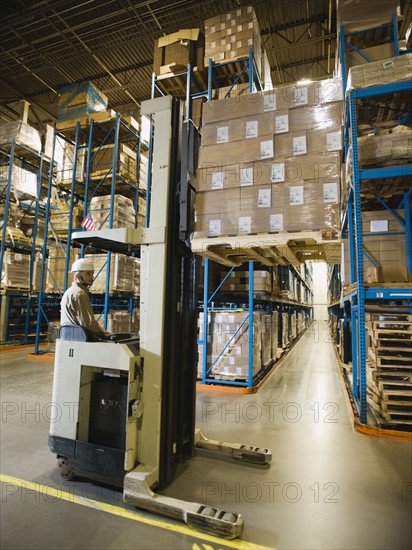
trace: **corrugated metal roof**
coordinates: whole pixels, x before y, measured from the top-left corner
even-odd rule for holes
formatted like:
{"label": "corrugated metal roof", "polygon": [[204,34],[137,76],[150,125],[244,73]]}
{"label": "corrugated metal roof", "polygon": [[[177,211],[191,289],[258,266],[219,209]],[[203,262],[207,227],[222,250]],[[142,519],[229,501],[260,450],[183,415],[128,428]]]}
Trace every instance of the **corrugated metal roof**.
{"label": "corrugated metal roof", "polygon": [[[20,98],[27,98],[42,116],[57,115],[58,91],[64,86],[73,82],[91,81],[109,96],[109,107],[122,112],[134,112],[142,100],[150,97],[154,39],[182,28],[199,26],[203,31],[205,18],[220,14],[242,5],[254,5],[261,30],[263,47],[267,50],[274,83],[285,83],[304,78],[325,77],[333,72],[336,41],[336,0],[205,0],[201,2],[194,0],[56,0],[52,2],[34,1],[30,3],[14,0],[3,8],[0,38],[0,66],[2,81],[0,107]],[[405,11],[401,30],[404,34],[411,17],[411,4],[403,0]]]}

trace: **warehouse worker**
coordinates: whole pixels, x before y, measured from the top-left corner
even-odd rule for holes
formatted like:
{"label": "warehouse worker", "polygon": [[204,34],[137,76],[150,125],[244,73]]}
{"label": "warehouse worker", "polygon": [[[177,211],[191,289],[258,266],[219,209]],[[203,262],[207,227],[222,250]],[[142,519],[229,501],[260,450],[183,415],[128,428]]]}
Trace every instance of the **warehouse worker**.
{"label": "warehouse worker", "polygon": [[72,324],[81,326],[86,332],[89,340],[93,341],[106,340],[110,334],[103,330],[96,320],[93,311],[90,300],[89,288],[93,282],[94,268],[93,263],[89,260],[82,258],[74,262],[71,269],[75,279],[71,286],[67,289],[62,298],[61,303],[61,313],[60,324],[65,325]]}

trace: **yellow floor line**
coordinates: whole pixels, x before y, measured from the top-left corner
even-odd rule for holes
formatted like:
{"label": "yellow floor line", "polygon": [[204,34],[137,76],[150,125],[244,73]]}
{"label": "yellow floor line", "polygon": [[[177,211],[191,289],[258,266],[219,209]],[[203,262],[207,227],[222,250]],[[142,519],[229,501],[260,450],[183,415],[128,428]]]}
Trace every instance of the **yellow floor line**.
{"label": "yellow floor line", "polygon": [[[221,546],[241,550],[274,550],[272,548],[240,540],[228,540],[202,533],[184,525],[175,525],[158,520],[145,517],[138,514],[138,512],[132,511],[106,503],[97,501],[72,494],[49,486],[20,479],[0,473],[0,482],[14,485],[25,490],[34,491],[43,495],[48,503],[53,498],[63,500],[122,517],[159,528],[178,533],[217,544]],[[3,493],[2,500],[4,504],[7,495]]]}

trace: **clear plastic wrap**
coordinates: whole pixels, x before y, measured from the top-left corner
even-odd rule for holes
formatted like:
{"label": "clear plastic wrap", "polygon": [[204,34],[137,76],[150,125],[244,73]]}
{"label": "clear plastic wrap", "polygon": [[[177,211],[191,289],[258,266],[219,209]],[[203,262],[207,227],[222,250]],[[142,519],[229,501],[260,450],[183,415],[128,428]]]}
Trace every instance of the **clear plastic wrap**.
{"label": "clear plastic wrap", "polygon": [[16,143],[23,145],[37,152],[40,152],[42,148],[41,140],[39,132],[28,124],[22,121],[14,121],[12,122],[0,125],[0,145],[10,144],[13,139],[15,139]]}
{"label": "clear plastic wrap", "polygon": [[[19,198],[26,196],[37,197],[38,195],[37,175],[13,164],[11,173],[10,188],[12,193]],[[9,171],[9,165],[0,165],[0,194],[4,194],[8,185]]]}
{"label": "clear plastic wrap", "polygon": [[[233,379],[239,377],[244,379],[248,377],[248,343],[249,333],[248,328],[249,324],[247,318],[249,314],[243,311],[233,312],[209,312],[207,343],[207,351],[209,366],[218,359],[211,372],[212,376],[226,376]],[[253,321],[254,336],[253,343],[253,375],[257,374],[262,368],[262,314],[258,312],[253,312]],[[202,368],[203,346],[199,345],[199,358],[198,373],[201,377]],[[198,324],[200,331],[200,338],[203,338],[203,313],[200,313]],[[232,338],[231,345],[222,352],[226,345]],[[265,330],[265,346],[268,334]]]}
{"label": "clear plastic wrap", "polygon": [[[114,199],[113,216],[113,228],[127,227],[132,228],[136,227],[136,213],[133,202],[130,198],[119,195],[115,195]],[[89,209],[94,223],[97,229],[108,229],[110,224],[110,213],[111,195],[104,195],[106,196],[94,197],[90,202]]]}
{"label": "clear plastic wrap", "polygon": [[58,109],[58,121],[64,121],[73,120],[85,117],[95,112],[106,111],[108,104],[108,100],[107,96],[97,89],[90,83],[87,82],[82,84],[75,84],[67,86],[60,91],[60,95]]}
{"label": "clear plastic wrap", "polygon": [[386,166],[390,160],[393,165],[398,160],[408,160],[412,158],[412,128],[405,126],[398,126],[389,130],[382,130],[378,131],[374,134],[358,137],[358,144],[359,160],[361,166],[367,166],[371,165],[375,166],[384,163]]}
{"label": "clear plastic wrap", "polygon": [[353,67],[349,71],[347,85],[347,90],[369,87],[369,86],[382,85],[394,82],[408,80],[412,79],[412,53],[402,55],[393,57],[386,59],[368,63]]}
{"label": "clear plastic wrap", "polygon": [[[114,169],[117,175],[119,175],[130,181],[135,182],[137,181],[137,168],[136,153],[124,144],[120,144],[118,148],[118,156],[114,164]],[[112,172],[113,163],[114,145],[106,145],[92,150],[92,160],[90,168],[91,173],[90,178],[98,178]]]}
{"label": "clear plastic wrap", "polygon": [[6,250],[4,254],[4,257],[1,276],[1,288],[13,288],[25,290],[29,290],[30,255],[18,253]]}

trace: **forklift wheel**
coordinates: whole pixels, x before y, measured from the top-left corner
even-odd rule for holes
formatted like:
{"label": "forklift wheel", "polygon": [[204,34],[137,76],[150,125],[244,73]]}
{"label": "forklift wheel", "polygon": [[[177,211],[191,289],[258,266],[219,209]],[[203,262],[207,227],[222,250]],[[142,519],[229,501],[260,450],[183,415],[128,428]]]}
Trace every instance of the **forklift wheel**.
{"label": "forklift wheel", "polygon": [[73,471],[67,458],[63,457],[60,457],[57,462],[58,471],[59,471],[61,477],[64,479],[69,481],[74,479],[75,475],[74,471]]}

